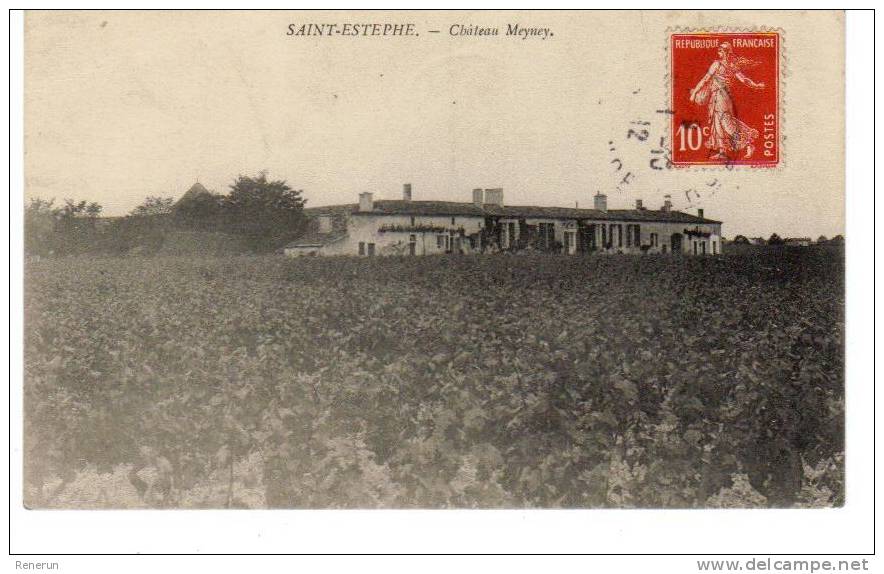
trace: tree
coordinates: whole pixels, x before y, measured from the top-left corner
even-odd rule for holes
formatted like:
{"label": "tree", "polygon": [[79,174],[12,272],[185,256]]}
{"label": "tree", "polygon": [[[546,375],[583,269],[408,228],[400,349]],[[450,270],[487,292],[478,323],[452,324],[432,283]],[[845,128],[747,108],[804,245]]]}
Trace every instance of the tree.
{"label": "tree", "polygon": [[127,253],[131,252],[144,253],[152,253],[159,250],[173,221],[172,217],[175,201],[173,197],[165,198],[158,196],[148,196],[136,207],[131,211],[128,217],[118,220],[105,231],[104,244],[109,251],[116,253]]}
{"label": "tree", "polygon": [[216,230],[219,226],[223,203],[223,199],[221,195],[210,192],[200,185],[196,183],[172,208],[172,212],[177,224],[185,228],[201,230]]}
{"label": "tree", "polygon": [[84,200],[77,202],[73,199],[67,198],[64,205],[60,210],[60,220],[71,222],[78,220],[85,220],[83,219],[93,220],[99,216],[103,206],[95,202],[88,202]]}
{"label": "tree", "polygon": [[845,240],[843,235],[840,235],[840,234],[835,236],[831,239],[831,243],[836,244],[843,244]]}
{"label": "tree", "polygon": [[78,201],[67,198],[63,206],[53,209],[53,233],[51,241],[53,251],[60,253],[79,253],[93,251],[98,247],[99,231],[96,224],[103,207],[96,202]]}
{"label": "tree", "polygon": [[26,253],[34,255],[48,255],[53,249],[52,241],[57,219],[60,214],[60,208],[54,206],[54,200],[45,200],[33,197],[25,207],[24,228],[24,248]]}
{"label": "tree", "polygon": [[751,244],[749,240],[746,236],[742,235],[736,235],[733,240],[732,243],[737,244],[741,244],[746,245]]}
{"label": "tree", "polygon": [[271,250],[299,236],[304,228],[305,220],[303,213],[304,201],[301,196],[301,190],[294,190],[283,180],[268,180],[266,174],[263,172],[255,178],[240,175],[230,187],[231,191],[229,195],[223,198],[222,209],[226,228],[230,231],[246,238],[252,248],[259,251]]}
{"label": "tree", "polygon": [[172,213],[174,202],[174,198],[165,198],[157,196],[148,196],[142,203],[132,210],[131,215],[136,216],[149,216],[164,215]]}
{"label": "tree", "polygon": [[768,245],[780,245],[784,244],[784,240],[776,233],[773,233],[767,241]]}
{"label": "tree", "polygon": [[101,205],[96,202],[91,202],[86,205],[84,212],[85,216],[94,220],[94,219],[98,217],[103,209]]}

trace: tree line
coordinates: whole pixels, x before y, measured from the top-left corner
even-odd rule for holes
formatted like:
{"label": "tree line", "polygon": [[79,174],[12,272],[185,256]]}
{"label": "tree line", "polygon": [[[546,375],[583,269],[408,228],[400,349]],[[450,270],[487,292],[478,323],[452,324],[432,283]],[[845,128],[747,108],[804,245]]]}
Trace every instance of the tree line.
{"label": "tree line", "polygon": [[[775,232],[767,239],[761,237],[749,238],[743,235],[736,235],[731,242],[734,244],[742,244],[747,245],[751,244],[760,245],[783,245],[787,241]],[[821,234],[815,241],[816,244],[844,244],[844,237],[841,235],[837,235],[830,239]]]}
{"label": "tree line", "polygon": [[151,253],[160,249],[170,233],[185,231],[224,234],[253,252],[267,252],[279,248],[302,234],[305,229],[303,190],[295,190],[283,180],[272,180],[263,172],[254,177],[240,175],[231,185],[227,195],[211,192],[197,183],[177,201],[173,197],[148,196],[126,216],[115,218],[100,217],[104,208],[96,202],[68,199],[59,205],[52,199],[32,198],[25,207],[24,234],[25,252],[30,255],[46,255]]}

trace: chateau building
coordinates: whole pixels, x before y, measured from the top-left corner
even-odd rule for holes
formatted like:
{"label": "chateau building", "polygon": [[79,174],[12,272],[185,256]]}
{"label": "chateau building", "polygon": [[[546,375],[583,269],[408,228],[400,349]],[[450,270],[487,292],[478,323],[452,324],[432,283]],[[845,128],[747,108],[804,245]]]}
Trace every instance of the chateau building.
{"label": "chateau building", "polygon": [[694,215],[674,210],[668,199],[659,210],[646,209],[639,199],[633,209],[608,209],[606,195],[595,194],[593,209],[504,205],[502,188],[473,189],[471,202],[423,201],[413,200],[411,184],[404,184],[401,200],[375,200],[371,192],[360,193],[358,203],[304,209],[309,221],[306,234],[285,247],[284,252],[289,256],[312,255],[415,255],[509,251],[541,251],[568,254],[591,253],[668,253],[692,255],[715,255],[721,253],[721,222],[705,218],[702,208]]}

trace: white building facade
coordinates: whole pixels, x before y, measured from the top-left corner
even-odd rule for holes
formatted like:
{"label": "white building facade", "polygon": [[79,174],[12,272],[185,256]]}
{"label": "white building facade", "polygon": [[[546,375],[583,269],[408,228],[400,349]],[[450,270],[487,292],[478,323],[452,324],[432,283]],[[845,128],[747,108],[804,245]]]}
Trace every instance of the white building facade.
{"label": "white building facade", "polygon": [[355,256],[418,255],[510,251],[537,251],[566,254],[664,253],[692,255],[716,255],[722,253],[721,222],[705,218],[701,208],[696,215],[673,210],[668,200],[660,210],[645,209],[639,200],[633,209],[608,210],[606,195],[595,195],[593,209],[503,205],[503,189],[474,189],[471,202],[416,201],[412,199],[411,184],[405,184],[401,200],[375,200],[372,193],[360,193],[359,203],[304,209],[309,221],[307,234],[284,249],[286,255],[351,255]]}

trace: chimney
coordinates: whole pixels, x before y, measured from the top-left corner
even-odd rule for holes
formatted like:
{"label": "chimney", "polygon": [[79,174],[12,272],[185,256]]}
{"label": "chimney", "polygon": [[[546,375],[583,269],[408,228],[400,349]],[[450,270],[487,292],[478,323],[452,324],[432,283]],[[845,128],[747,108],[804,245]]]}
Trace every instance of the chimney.
{"label": "chimney", "polygon": [[484,202],[483,197],[484,197],[482,188],[476,188],[472,190],[473,204],[480,208]]}
{"label": "chimney", "polygon": [[485,189],[485,203],[493,205],[503,206],[503,188],[493,188],[491,189]]}
{"label": "chimney", "polygon": [[644,208],[642,199],[636,199],[635,202],[635,206],[636,210],[643,210]]}
{"label": "chimney", "polygon": [[359,212],[368,212],[373,211],[373,194],[370,192],[364,192],[359,194]]}
{"label": "chimney", "polygon": [[412,199],[412,188],[410,183],[407,183],[403,184],[403,200],[406,201],[411,201]]}
{"label": "chimney", "polygon": [[698,216],[700,219],[704,219],[704,210],[703,208],[699,208],[698,211]]}
{"label": "chimney", "polygon": [[598,192],[594,197],[594,209],[600,211],[607,212],[607,196]]}
{"label": "chimney", "polygon": [[661,209],[662,211],[667,212],[671,211],[672,209],[672,203],[671,199],[666,198],[668,199],[665,199],[664,204]]}

